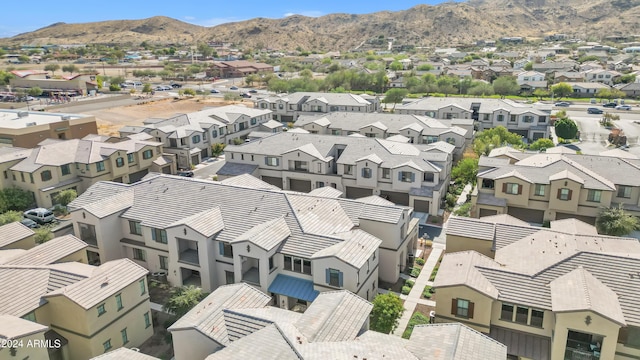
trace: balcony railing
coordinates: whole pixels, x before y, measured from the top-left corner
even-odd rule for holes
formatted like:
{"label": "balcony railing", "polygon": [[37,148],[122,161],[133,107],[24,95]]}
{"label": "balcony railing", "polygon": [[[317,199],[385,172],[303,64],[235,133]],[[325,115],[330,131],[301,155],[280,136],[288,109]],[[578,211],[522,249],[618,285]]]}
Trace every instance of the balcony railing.
{"label": "balcony railing", "polygon": [[179,261],[185,263],[191,264],[199,266],[199,255],[198,250],[192,249],[189,249],[182,251],[179,256]]}

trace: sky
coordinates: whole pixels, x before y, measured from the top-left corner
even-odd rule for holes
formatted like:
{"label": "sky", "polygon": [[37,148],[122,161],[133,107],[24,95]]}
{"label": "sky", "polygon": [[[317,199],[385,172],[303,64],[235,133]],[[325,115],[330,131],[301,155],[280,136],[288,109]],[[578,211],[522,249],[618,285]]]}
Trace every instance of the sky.
{"label": "sky", "polygon": [[58,22],[77,23],[111,20],[125,20],[142,19],[160,15],[203,26],[215,26],[223,23],[246,20],[258,17],[281,18],[295,14],[316,17],[332,13],[360,14],[388,10],[392,11],[405,10],[419,4],[433,5],[445,1],[441,0],[412,1],[408,0],[325,0],[319,1],[253,0],[232,1],[218,0],[192,0],[188,1],[170,0],[120,0],[84,1],[74,0],[56,1],[32,0],[26,3],[12,0],[2,4],[3,16],[0,22],[0,37],[10,37],[18,34],[35,30]]}

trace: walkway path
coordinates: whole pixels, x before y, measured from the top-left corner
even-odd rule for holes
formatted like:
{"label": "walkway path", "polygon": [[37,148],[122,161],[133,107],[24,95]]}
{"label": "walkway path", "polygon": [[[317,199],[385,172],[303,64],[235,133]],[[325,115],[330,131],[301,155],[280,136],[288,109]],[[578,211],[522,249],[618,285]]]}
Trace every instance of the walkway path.
{"label": "walkway path", "polygon": [[432,250],[410,292],[407,296],[401,296],[404,300],[404,306],[405,310],[396,329],[393,333],[394,335],[401,336],[406,328],[412,315],[418,303],[430,306],[435,306],[435,302],[430,300],[421,299],[422,293],[426,285],[433,285],[433,283],[429,281],[430,276],[440,256],[444,250],[444,246],[441,244],[434,241]]}
{"label": "walkway path", "polygon": [[469,195],[472,190],[473,189],[471,184],[466,184],[462,192],[456,201],[456,203],[454,207],[454,211],[456,210],[462,205],[466,202]]}

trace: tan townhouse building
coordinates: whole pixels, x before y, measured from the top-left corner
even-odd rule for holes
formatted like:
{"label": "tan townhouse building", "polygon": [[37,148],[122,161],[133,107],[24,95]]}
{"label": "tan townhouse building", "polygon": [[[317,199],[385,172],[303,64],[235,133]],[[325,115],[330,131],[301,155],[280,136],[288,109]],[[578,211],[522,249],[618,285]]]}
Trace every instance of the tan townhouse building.
{"label": "tan townhouse building", "polygon": [[[29,150],[7,148],[0,152],[2,179],[2,187],[16,186],[33,194],[35,203],[41,207],[49,208],[57,203],[57,193],[67,189],[74,189],[80,194],[95,182],[105,180],[126,183],[137,182],[150,171],[169,173],[176,173],[175,161],[170,154],[163,154],[162,143],[154,142],[149,134],[141,134],[111,142],[113,139],[93,134],[82,139],[66,140],[58,140],[50,139],[42,141],[37,147]],[[26,155],[22,160],[15,159]],[[5,155],[1,155],[4,150]]]}
{"label": "tan townhouse building", "polygon": [[326,93],[304,92],[297,92],[290,94],[283,94],[259,98],[255,102],[255,107],[259,109],[268,110],[272,110],[272,119],[285,123],[290,122],[295,122],[300,115],[317,113],[342,112],[348,112],[371,113],[380,111],[380,98],[364,94],[360,95],[345,93]]}
{"label": "tan townhouse building", "polygon": [[146,119],[143,126],[125,126],[119,130],[120,136],[125,137],[135,134],[143,133],[150,134],[156,142],[162,143],[164,151],[177,156],[178,167],[187,169],[211,156],[211,146],[216,143],[231,144],[244,141],[252,131],[277,132],[282,130],[282,124],[276,121],[270,120],[271,111],[245,107],[238,105],[225,106],[205,109],[194,113],[182,114],[166,119]]}
{"label": "tan townhouse building", "polygon": [[36,112],[17,110],[0,109],[0,146],[10,146],[26,148],[32,148],[44,140],[49,139],[79,139],[91,134],[97,134],[97,124],[94,116],[86,115]]}
{"label": "tan townhouse building", "polygon": [[345,136],[357,134],[372,138],[391,139],[395,141],[419,144],[430,144],[442,141],[455,146],[454,154],[459,158],[468,144],[470,144],[473,136],[473,121],[462,119],[438,120],[424,116],[389,113],[376,113],[368,114],[345,112],[333,112],[328,114],[314,115],[303,115],[293,124],[297,128],[302,128],[313,134]]}
{"label": "tan townhouse building", "polygon": [[638,215],[640,200],[640,161],[636,156],[620,150],[608,151],[598,155],[582,155],[567,153],[552,153],[552,148],[546,153],[524,153],[507,148],[493,150],[489,157],[480,157],[477,184],[471,195],[472,217],[479,217],[500,214],[508,214],[527,222],[541,224],[547,221],[569,218],[576,218],[593,225],[597,216],[603,207],[616,207],[620,205],[632,214]]}
{"label": "tan townhouse building", "polygon": [[399,114],[407,114],[427,116],[437,119],[472,119],[478,131],[503,126],[511,132],[522,136],[526,139],[533,140],[541,138],[548,138],[550,134],[550,124],[551,106],[545,106],[519,103],[508,99],[462,98],[450,98],[428,97],[404,103],[396,107],[395,112]]}
{"label": "tan townhouse building", "polygon": [[348,198],[353,199],[377,195],[393,203],[412,207],[418,212],[437,214],[441,212],[440,203],[445,195],[449,182],[455,146],[441,141],[426,145],[392,141],[388,139],[366,137],[362,135],[338,136],[309,134],[291,131],[268,136],[236,146],[230,146],[225,149],[226,164],[218,171],[218,176],[222,178],[248,173],[284,190],[307,192],[327,186],[337,189]]}
{"label": "tan townhouse building", "polygon": [[0,250],[19,249],[27,250],[36,246],[35,238],[34,236],[35,232],[31,229],[19,222],[13,222],[0,226]]}
{"label": "tan townhouse building", "polygon": [[126,259],[108,262],[98,267],[87,264],[87,244],[71,235],[66,235],[29,249],[0,250],[0,281],[3,285],[0,290],[0,334],[9,339],[35,340],[42,341],[37,345],[18,347],[13,350],[0,348],[0,359],[25,358],[66,360],[87,359],[121,346],[138,347],[153,334],[146,278],[147,270]]}
{"label": "tan townhouse building", "polygon": [[148,176],[141,182],[129,185],[107,182],[97,183],[69,205],[75,232],[89,245],[89,260],[102,262],[127,257],[175,286],[196,285],[210,292],[223,285],[245,282],[272,296],[274,304],[286,308],[305,305],[315,299],[319,292],[341,289],[347,289],[366,299],[372,299],[377,292],[379,280],[395,282],[416,251],[418,220],[412,218],[412,209],[393,205],[379,198],[352,200],[337,198],[341,194],[333,189],[322,189],[310,194],[285,192],[246,174],[219,182],[164,175]]}
{"label": "tan townhouse building", "polygon": [[429,359],[472,359],[467,355],[472,351],[476,359],[501,360],[506,358],[506,346],[462,324],[447,324],[421,325],[414,327],[411,338],[407,340],[397,336],[369,331],[369,315],[373,307],[371,303],[345,290],[320,293],[314,302],[302,313],[270,306],[270,298],[247,284],[235,284],[220,287],[169,328],[172,335],[176,360],[238,360],[255,357],[258,353],[260,358],[269,360],[292,359],[318,360],[323,359],[404,359],[408,360]]}
{"label": "tan townhouse building", "polygon": [[[551,221],[551,229],[523,225],[495,223],[491,220],[452,217],[449,222],[454,226],[447,229],[447,252],[450,244],[458,244],[458,252],[447,253],[441,263],[434,285],[436,289],[436,322],[460,322],[477,330],[506,345],[510,359],[621,359],[633,359],[639,356],[640,326],[637,314],[638,304],[638,267],[640,263],[640,245],[637,239],[602,236],[597,234],[594,227],[575,219]],[[484,255],[472,248],[494,246],[490,256]]]}
{"label": "tan townhouse building", "polygon": [[10,86],[15,89],[29,89],[35,87],[39,87],[47,94],[52,96],[59,95],[79,95],[86,96],[92,91],[98,91],[98,84],[96,80],[98,73],[94,72],[63,76],[56,78],[50,78],[47,71],[33,70],[16,70],[11,72],[14,76],[10,81]]}

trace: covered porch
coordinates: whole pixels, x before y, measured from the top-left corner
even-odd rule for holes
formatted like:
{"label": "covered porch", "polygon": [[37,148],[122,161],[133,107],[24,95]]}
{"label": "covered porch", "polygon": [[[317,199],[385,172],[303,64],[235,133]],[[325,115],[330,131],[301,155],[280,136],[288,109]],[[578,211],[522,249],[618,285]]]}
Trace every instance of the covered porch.
{"label": "covered porch", "polygon": [[315,290],[312,281],[286,275],[280,274],[278,274],[267,290],[272,294],[277,307],[302,312],[304,312],[309,303],[315,300],[319,293],[319,291]]}

